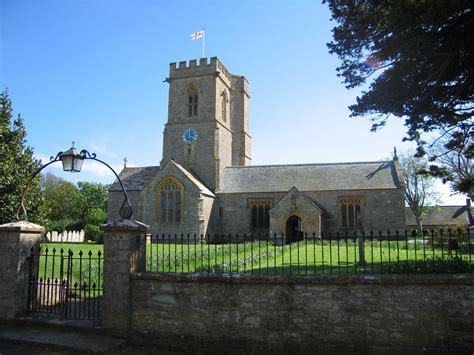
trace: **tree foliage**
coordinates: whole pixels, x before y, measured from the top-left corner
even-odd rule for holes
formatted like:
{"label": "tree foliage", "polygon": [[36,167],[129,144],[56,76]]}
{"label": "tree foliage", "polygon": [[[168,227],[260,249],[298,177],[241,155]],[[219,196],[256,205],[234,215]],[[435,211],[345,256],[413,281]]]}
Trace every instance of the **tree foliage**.
{"label": "tree foliage", "polygon": [[434,178],[431,176],[424,173],[428,167],[428,159],[424,158],[418,158],[413,156],[413,152],[408,152],[400,154],[400,163],[404,177],[405,187],[405,201],[410,208],[414,216],[419,232],[422,233],[423,229],[422,221],[429,209],[428,203],[432,204],[438,202],[436,191],[434,187]]}
{"label": "tree foliage", "polygon": [[449,182],[451,190],[466,194],[474,202],[474,180],[473,151],[469,152],[469,141],[473,139],[467,132],[464,136],[459,138],[465,141],[461,144],[453,145],[451,140],[446,137],[435,140],[431,145],[429,153],[431,161],[437,162],[429,167],[429,174],[442,178],[444,183]]}
{"label": "tree foliage", "polygon": [[49,172],[41,177],[41,189],[44,196],[44,205],[45,225],[48,230],[62,231],[68,229],[82,229],[79,228],[81,216],[81,197],[78,189],[74,184],[56,176]]}
{"label": "tree foliage", "polygon": [[[407,128],[406,140],[418,142],[417,156],[424,156],[430,147],[426,140],[426,132],[446,137],[447,141],[443,146],[444,152],[455,151],[461,152],[465,157],[471,159],[474,153],[473,138],[473,97],[474,93],[473,66],[474,21],[472,1],[464,0],[426,0],[376,1],[326,0],[332,13],[332,18],[337,24],[333,31],[333,41],[328,44],[330,52],[337,55],[342,61],[337,74],[343,78],[347,88],[363,87],[365,91],[357,98],[357,102],[350,106],[351,116],[369,116],[373,123],[372,131],[384,126],[390,116],[403,117]],[[463,187],[471,180],[454,186],[459,192],[467,192]],[[431,173],[440,175],[441,171],[434,168]],[[440,156],[432,154],[433,161]]]}
{"label": "tree foliage", "polygon": [[76,185],[69,182],[50,173],[42,176],[42,191],[44,195],[45,205],[46,229],[56,231],[85,229],[86,238],[96,241],[102,241],[103,234],[100,226],[107,221],[107,200],[108,186],[102,184],[86,182],[80,182]]}
{"label": "tree foliage", "polygon": [[[19,204],[21,196],[25,189],[29,180],[41,166],[41,162],[33,157],[33,149],[26,145],[26,131],[23,124],[23,120],[19,114],[16,119],[12,120],[12,105],[6,90],[0,94],[0,224],[7,223],[15,220],[16,214]],[[31,181],[25,200],[25,207],[28,213],[28,220],[35,222],[40,222],[42,200],[39,188],[39,177]]]}

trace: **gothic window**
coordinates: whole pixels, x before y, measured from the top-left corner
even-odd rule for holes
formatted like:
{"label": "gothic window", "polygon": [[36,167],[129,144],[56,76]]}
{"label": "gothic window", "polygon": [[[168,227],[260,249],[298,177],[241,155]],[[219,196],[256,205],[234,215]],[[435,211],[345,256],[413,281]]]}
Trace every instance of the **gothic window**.
{"label": "gothic window", "polygon": [[183,188],[181,184],[175,179],[169,178],[162,182],[157,188],[157,194],[159,206],[158,205],[160,223],[178,223],[182,222],[182,218],[183,206],[182,202],[183,200]]}
{"label": "gothic window", "polygon": [[191,86],[187,91],[188,103],[188,116],[190,117],[197,116],[198,114],[198,91],[196,87],[195,86]]}
{"label": "gothic window", "polygon": [[340,211],[339,221],[342,228],[359,228],[363,226],[363,218],[362,214],[364,201],[362,197],[352,196],[346,197],[339,197],[338,203]]}
{"label": "gothic window", "polygon": [[223,121],[226,122],[227,116],[227,96],[224,90],[221,95],[221,116]]}
{"label": "gothic window", "polygon": [[272,199],[250,199],[248,201],[250,212],[250,225],[251,229],[269,229],[270,223],[269,211],[272,205]]}

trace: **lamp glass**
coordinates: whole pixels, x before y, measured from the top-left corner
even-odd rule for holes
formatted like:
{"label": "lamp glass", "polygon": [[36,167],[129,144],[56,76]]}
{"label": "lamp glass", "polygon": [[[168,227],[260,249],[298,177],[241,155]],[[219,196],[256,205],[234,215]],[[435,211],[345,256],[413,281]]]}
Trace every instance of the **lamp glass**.
{"label": "lamp glass", "polygon": [[83,159],[83,158],[77,151],[74,147],[73,147],[68,150],[59,156],[62,163],[64,172],[65,171],[72,172],[80,172],[82,167]]}
{"label": "lamp glass", "polygon": [[66,171],[72,171],[73,161],[73,156],[71,155],[61,155],[61,161],[63,166],[63,170]]}
{"label": "lamp glass", "polygon": [[73,166],[71,172],[80,172],[82,167],[83,162],[83,158],[79,155],[75,156],[74,157],[73,162]]}

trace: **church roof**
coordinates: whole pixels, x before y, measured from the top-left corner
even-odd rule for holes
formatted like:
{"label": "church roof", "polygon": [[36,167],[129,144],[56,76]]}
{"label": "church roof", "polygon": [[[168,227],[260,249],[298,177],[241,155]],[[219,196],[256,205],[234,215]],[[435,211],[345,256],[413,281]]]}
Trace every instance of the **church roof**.
{"label": "church roof", "polygon": [[[149,181],[159,172],[160,168],[159,166],[150,166],[148,167],[137,167],[125,168],[120,172],[119,176],[124,186],[127,191],[141,191]],[[194,184],[195,184],[202,194],[213,197],[215,196],[199,179],[181,165],[172,160],[169,161],[178,169]],[[117,179],[116,179],[109,189],[109,191],[121,191],[120,185]]]}
{"label": "church roof", "polygon": [[294,185],[301,191],[363,190],[384,189],[397,189],[404,182],[393,161],[379,161],[376,162],[340,163],[318,164],[284,165],[229,167],[225,169],[221,181],[219,193],[242,193],[265,192],[288,192]]}
{"label": "church roof", "polygon": [[[470,221],[469,217],[468,208],[466,205],[459,205],[457,206],[438,206],[429,208],[425,216],[423,216],[422,221],[423,225],[428,226],[469,225]],[[416,224],[415,218],[412,211],[408,206],[405,208],[406,222],[407,226],[415,226]]]}
{"label": "church roof", "polygon": [[[147,167],[135,167],[125,168],[120,172],[119,176],[124,186],[127,191],[136,191],[142,190],[144,186],[148,183],[159,170],[159,166],[149,166]],[[109,189],[109,191],[121,191],[120,185],[117,179],[116,179]]]}

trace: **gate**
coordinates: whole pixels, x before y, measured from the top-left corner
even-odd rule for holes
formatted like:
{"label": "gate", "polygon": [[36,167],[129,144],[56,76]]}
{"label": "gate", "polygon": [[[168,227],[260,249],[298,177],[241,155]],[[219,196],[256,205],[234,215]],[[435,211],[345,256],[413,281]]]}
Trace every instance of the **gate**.
{"label": "gate", "polygon": [[[59,243],[58,248],[49,244],[38,249],[32,248],[29,267],[28,310],[28,315],[47,315],[61,319],[84,320],[101,320],[101,300],[103,292],[103,258],[100,246],[78,245],[77,248],[63,249]],[[82,246],[89,249],[84,252],[78,249]]]}

